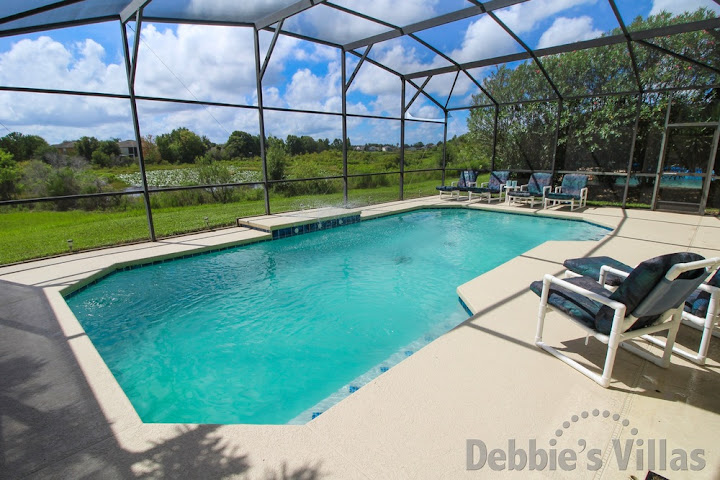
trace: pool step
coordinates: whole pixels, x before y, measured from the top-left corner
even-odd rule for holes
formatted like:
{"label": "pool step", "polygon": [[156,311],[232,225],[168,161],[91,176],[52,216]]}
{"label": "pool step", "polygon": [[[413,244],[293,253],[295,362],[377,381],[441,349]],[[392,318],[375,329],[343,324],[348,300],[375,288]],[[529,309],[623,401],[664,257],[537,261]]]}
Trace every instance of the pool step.
{"label": "pool step", "polygon": [[345,209],[329,209],[323,212],[313,212],[313,214],[286,215],[282,214],[247,218],[237,218],[237,227],[244,227],[272,234],[273,240],[339,227],[360,222],[360,211],[349,211]]}

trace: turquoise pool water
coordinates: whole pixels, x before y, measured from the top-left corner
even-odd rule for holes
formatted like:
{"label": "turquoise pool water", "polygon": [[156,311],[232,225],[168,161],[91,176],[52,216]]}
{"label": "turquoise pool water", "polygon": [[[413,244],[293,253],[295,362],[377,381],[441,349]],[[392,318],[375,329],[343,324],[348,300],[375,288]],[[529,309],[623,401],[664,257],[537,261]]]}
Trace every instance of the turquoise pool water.
{"label": "turquoise pool water", "polygon": [[269,241],[117,272],[67,298],[68,303],[144,422],[235,423],[276,424],[305,422],[468,317],[457,298],[455,287],[548,240],[598,239],[609,231],[587,223],[457,209],[412,212],[279,240]]}

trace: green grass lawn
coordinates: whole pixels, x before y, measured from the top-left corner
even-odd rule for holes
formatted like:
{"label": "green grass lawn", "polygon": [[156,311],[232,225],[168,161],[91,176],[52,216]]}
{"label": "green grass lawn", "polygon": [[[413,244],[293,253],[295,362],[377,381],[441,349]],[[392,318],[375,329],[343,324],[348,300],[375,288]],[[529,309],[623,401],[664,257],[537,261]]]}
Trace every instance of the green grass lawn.
{"label": "green grass lawn", "polygon": [[[33,211],[25,210],[0,213],[0,265],[69,252],[67,240],[72,239],[75,251],[145,240],[149,239],[146,215],[143,207],[125,211]],[[153,218],[157,237],[164,237],[206,229],[208,225],[213,228],[235,225],[236,218],[264,214],[264,200],[219,204],[206,204],[193,206],[153,209]],[[279,195],[271,195],[271,209],[273,213],[342,204],[342,192],[323,195],[287,197]],[[353,206],[359,206],[397,200],[399,196],[397,185],[365,189],[350,189],[348,202]],[[413,181],[411,177],[406,184],[405,197],[410,198],[434,194],[438,180],[423,180]]]}

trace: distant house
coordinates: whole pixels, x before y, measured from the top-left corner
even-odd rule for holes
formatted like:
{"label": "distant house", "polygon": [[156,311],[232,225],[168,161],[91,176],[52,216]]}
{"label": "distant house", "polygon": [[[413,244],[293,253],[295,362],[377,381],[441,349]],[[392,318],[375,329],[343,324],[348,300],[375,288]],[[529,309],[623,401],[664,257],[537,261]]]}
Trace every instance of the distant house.
{"label": "distant house", "polygon": [[127,140],[118,142],[120,150],[120,157],[129,157],[136,158],[138,155],[138,151],[137,142],[134,140]]}
{"label": "distant house", "polygon": [[379,151],[379,148],[376,146],[369,146],[367,149],[367,151],[371,152],[375,152]]}
{"label": "distant house", "polygon": [[390,152],[395,151],[395,147],[391,146],[383,146],[382,149],[383,152]]}
{"label": "distant house", "polygon": [[364,151],[365,149],[365,147],[363,146],[356,146],[354,147],[353,147],[355,151]]}
{"label": "distant house", "polygon": [[66,155],[74,153],[75,147],[75,141],[65,141],[59,144],[52,145],[50,146],[54,148],[60,153]]}

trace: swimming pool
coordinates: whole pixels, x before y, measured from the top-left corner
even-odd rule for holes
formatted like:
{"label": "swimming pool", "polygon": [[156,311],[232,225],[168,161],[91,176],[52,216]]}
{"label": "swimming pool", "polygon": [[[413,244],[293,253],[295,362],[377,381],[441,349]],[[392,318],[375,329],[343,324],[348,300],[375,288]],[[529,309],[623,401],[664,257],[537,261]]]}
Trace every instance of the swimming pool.
{"label": "swimming pool", "polygon": [[144,422],[233,423],[277,424],[305,422],[469,317],[458,301],[455,287],[548,240],[597,240],[609,230],[588,223],[461,209],[443,209],[412,212],[317,232],[116,272],[65,299]]}

